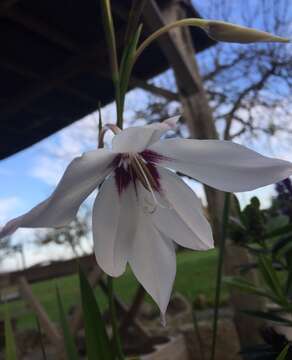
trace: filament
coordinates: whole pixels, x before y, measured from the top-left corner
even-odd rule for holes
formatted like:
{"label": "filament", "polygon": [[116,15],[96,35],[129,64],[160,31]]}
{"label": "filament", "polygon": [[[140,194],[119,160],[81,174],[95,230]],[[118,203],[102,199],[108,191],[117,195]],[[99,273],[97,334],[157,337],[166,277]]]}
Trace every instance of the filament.
{"label": "filament", "polygon": [[[162,208],[167,208],[167,206],[165,206],[159,202],[154,192],[153,187],[150,182],[148,177],[144,170],[142,165],[141,165],[139,160],[136,155],[133,155],[133,158],[135,162],[139,168],[143,177],[152,196],[154,203],[154,207],[152,211],[150,211],[150,213],[154,213],[157,208],[157,206],[160,206]],[[145,202],[149,204],[147,205],[151,205],[149,201],[145,197]]]}

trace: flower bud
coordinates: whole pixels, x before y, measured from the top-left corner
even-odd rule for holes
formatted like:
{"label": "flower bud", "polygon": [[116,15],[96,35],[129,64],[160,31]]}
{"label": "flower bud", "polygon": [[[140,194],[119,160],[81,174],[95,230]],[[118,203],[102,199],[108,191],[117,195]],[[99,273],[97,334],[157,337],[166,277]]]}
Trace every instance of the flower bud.
{"label": "flower bud", "polygon": [[222,21],[211,20],[207,21],[206,25],[201,27],[207,32],[208,36],[217,41],[226,42],[243,43],[266,42],[281,42],[285,43],[291,41],[287,38],[281,37],[262,31],[229,23]]}

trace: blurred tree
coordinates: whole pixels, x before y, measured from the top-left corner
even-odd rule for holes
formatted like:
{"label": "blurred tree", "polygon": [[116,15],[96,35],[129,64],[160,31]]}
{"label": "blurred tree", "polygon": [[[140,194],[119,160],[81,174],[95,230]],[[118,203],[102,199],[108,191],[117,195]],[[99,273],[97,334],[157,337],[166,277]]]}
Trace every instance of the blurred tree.
{"label": "blurred tree", "polygon": [[[221,43],[199,56],[199,61],[203,82],[208,95],[209,101],[217,127],[222,138],[231,140],[240,136],[246,141],[264,134],[270,137],[280,133],[291,134],[292,129],[290,119],[292,112],[290,100],[292,85],[292,64],[291,45],[285,46],[278,44],[255,44],[246,46],[225,44]],[[291,33],[292,13],[289,0],[239,0],[235,2],[220,0],[211,0],[208,7],[203,8],[202,4],[195,2],[203,15],[210,18],[214,17],[243,24],[290,37]]]}
{"label": "blurred tree", "polygon": [[88,243],[89,239],[90,230],[88,209],[84,206],[82,210],[79,214],[68,226],[61,228],[48,231],[44,233],[40,233],[36,234],[35,244],[43,246],[54,244],[64,246],[71,249],[73,254],[77,257],[85,255],[89,253],[87,248],[84,243]]}
{"label": "blurred tree", "polygon": [[[286,137],[292,135],[292,127],[290,119],[292,115],[292,108],[290,101],[292,86],[292,64],[291,45],[275,44],[262,44],[243,45],[220,43],[197,55],[197,59],[203,84],[213,113],[213,118],[220,138],[230,140],[240,137],[242,142],[248,142],[252,139],[261,137],[269,140],[279,135]],[[198,8],[203,17],[220,19],[262,29],[285,36],[291,36],[292,10],[289,6],[289,0],[239,0],[235,2],[220,0],[211,0],[206,2],[193,1],[194,5]],[[170,99],[161,101],[160,97],[152,95],[148,97],[149,105],[145,111],[137,110],[137,118],[146,118],[151,122],[179,112],[179,105]],[[172,91],[177,88],[171,72],[158,79],[154,80],[155,84]]]}

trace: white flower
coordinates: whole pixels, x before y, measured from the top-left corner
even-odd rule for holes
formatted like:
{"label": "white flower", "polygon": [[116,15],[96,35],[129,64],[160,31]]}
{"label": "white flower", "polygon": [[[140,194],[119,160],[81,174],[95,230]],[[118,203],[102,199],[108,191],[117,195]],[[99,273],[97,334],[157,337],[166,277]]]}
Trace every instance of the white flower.
{"label": "white flower", "polygon": [[250,190],[287,178],[292,172],[292,164],[286,161],[268,158],[237,144],[227,141],[212,140],[160,139],[163,133],[174,126],[178,118],[174,117],[160,124],[128,128],[114,136],[111,150],[103,149],[93,150],[73,160],[66,170],[56,189],[48,199],[38,205],[29,212],[7,223],[0,233],[0,237],[13,233],[18,227],[59,227],[68,224],[75,216],[81,204],[91,192],[102,185],[94,203],[92,222],[96,258],[99,265],[105,272],[113,276],[120,276],[124,271],[128,262],[137,278],[159,306],[163,315],[166,311],[176,271],[176,263],[174,242],[184,247],[197,250],[206,250],[213,247],[213,240],[210,226],[203,214],[200,202],[192,190],[170,169],[180,172],[219,190],[234,192]]}

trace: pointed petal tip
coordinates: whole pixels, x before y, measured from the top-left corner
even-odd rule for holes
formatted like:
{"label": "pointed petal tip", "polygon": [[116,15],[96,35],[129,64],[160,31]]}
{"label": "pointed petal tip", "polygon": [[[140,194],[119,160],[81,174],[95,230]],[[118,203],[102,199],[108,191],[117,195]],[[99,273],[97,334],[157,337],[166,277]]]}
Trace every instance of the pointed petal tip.
{"label": "pointed petal tip", "polygon": [[171,129],[175,129],[179,120],[181,117],[181,115],[178,115],[171,117],[163,121],[163,124],[165,124]]}
{"label": "pointed petal tip", "polygon": [[166,328],[167,327],[166,314],[166,310],[163,314],[161,311],[160,316],[160,322],[162,326],[162,327]]}

